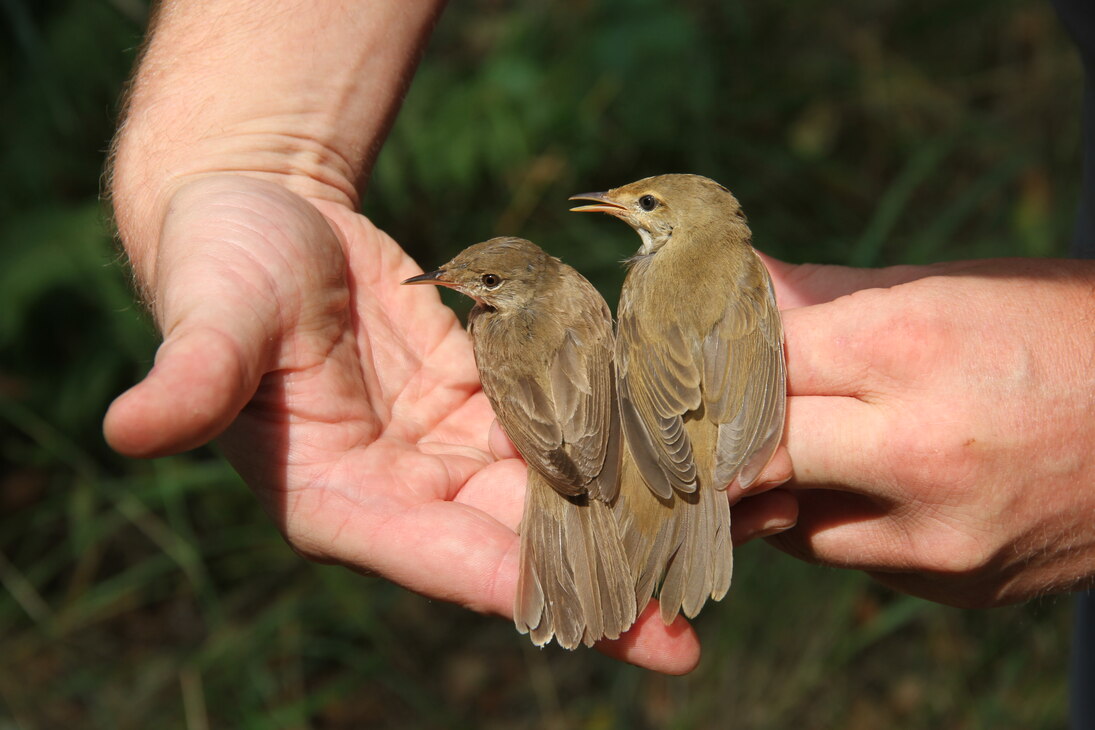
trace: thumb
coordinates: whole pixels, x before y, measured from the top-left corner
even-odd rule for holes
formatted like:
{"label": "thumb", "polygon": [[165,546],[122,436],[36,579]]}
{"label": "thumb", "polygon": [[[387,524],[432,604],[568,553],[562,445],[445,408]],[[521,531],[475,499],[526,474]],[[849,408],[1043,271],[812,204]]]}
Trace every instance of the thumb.
{"label": "thumb", "polygon": [[260,349],[261,335],[248,323],[229,331],[200,322],[201,317],[193,317],[182,332],[168,336],[157,352],[154,367],[142,381],[116,399],[108,409],[104,422],[104,435],[112,448],[126,456],[146,458],[181,452],[203,445],[219,435],[235,418],[254,393],[261,377],[262,368],[255,366],[264,360],[256,351]]}
{"label": "thumb", "polygon": [[[308,202],[269,182],[227,176],[200,180],[179,189],[167,210],[156,254],[153,311],[165,337],[146,378],[115,400],[104,419],[104,437],[115,450],[132,457],[153,457],[184,451],[207,443],[224,431],[253,396],[263,375],[276,366],[279,346],[300,317],[309,278],[326,275],[298,263],[307,255],[300,243],[339,247],[337,238],[320,214]],[[312,251],[317,261],[330,261],[333,257]],[[314,263],[313,269],[324,269],[323,263]]]}

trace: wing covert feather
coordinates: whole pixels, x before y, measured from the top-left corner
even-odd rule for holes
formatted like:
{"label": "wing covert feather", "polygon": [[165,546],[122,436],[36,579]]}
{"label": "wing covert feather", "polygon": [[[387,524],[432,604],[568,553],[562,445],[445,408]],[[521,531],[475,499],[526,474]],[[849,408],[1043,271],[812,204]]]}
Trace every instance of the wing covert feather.
{"label": "wing covert feather", "polygon": [[785,410],[786,376],[781,323],[770,278],[760,261],[751,280],[742,282],[742,306],[727,309],[723,318],[715,324],[704,343],[705,399],[709,418],[719,425],[713,478],[720,489],[738,477],[742,486],[748,486],[770,460],[782,435]]}
{"label": "wing covert feather", "polygon": [[[567,496],[589,494],[601,500],[611,500],[616,494],[620,443],[614,372],[612,366],[613,340],[610,314],[604,301],[590,284],[578,288],[576,298],[560,302],[560,341],[553,351],[546,373],[508,373],[505,381],[492,370],[480,373],[483,385],[503,429],[530,466],[538,471],[555,490]],[[567,319],[578,316],[580,326],[566,326]]]}
{"label": "wing covert feather", "polygon": [[779,441],[784,417],[785,373],[782,330],[770,278],[759,258],[754,266],[744,266],[737,280],[727,286],[725,305],[706,332],[701,321],[665,321],[667,317],[687,316],[672,308],[662,309],[653,319],[664,323],[654,332],[647,314],[622,306],[616,347],[621,414],[625,435],[632,443],[636,467],[650,489],[661,498],[668,498],[674,490],[688,493],[696,488],[696,471],[691,442],[684,428],[685,419],[702,407],[701,417],[718,425],[714,479],[716,487],[723,488],[748,466],[752,479],[768,463]]}

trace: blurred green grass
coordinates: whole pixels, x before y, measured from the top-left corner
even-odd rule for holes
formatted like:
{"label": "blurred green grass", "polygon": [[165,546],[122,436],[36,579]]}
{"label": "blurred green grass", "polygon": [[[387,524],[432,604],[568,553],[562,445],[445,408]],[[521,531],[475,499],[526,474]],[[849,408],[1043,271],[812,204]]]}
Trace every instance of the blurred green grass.
{"label": "blurred green grass", "polygon": [[[145,464],[122,460],[103,445],[98,424],[107,402],[149,367],[157,338],[133,302],[96,193],[121,85],[138,45],[147,7],[139,0],[4,0],[0,65],[4,173],[0,183],[0,683],[0,728],[357,728],[1064,728],[1069,601],[1061,598],[986,612],[958,611],[889,593],[857,574],[810,568],[757,544],[740,550],[733,594],[698,620],[706,657],[695,674],[673,680],[615,664],[592,652],[536,651],[505,622],[483,618],[338,569],[307,564],[290,551],[239,480],[210,449]],[[623,274],[617,263],[637,245],[629,230],[567,213],[566,196],[666,171],[703,172],[733,188],[748,212],[759,247],[789,260],[883,265],[968,257],[1063,254],[1078,186],[1080,72],[1048,4],[1031,0],[893,2],[577,0],[507,4],[477,0],[448,8],[372,180],[365,211],[430,267],[472,242],[503,232],[529,236],[584,271],[613,302]]]}

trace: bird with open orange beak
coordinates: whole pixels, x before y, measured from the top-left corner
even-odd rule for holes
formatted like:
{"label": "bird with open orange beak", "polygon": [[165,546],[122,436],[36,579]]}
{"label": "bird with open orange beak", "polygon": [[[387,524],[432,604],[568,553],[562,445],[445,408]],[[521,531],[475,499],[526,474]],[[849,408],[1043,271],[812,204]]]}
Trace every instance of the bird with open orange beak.
{"label": "bird with open orange beak", "polygon": [[590,201],[573,211],[606,213],[627,222],[641,237],[641,247],[626,263],[629,269],[620,296],[615,358],[620,417],[626,443],[620,495],[614,507],[635,579],[639,611],[658,588],[661,615],[668,625],[680,611],[694,617],[709,597],[719,601],[729,589],[733,564],[729,506],[725,490],[732,482],[747,488],[771,460],[782,438],[786,392],[782,326],[769,273],[751,245],[751,233],[740,205],[727,188],[702,176],[674,174],[647,178],[607,191],[572,196],[571,200]]}

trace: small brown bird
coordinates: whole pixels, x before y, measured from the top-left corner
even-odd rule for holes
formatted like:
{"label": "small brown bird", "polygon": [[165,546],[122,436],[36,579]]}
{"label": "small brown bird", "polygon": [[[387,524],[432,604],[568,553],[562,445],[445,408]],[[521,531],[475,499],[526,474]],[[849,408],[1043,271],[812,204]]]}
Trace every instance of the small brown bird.
{"label": "small brown bird", "polygon": [[579,212],[603,212],[626,221],[642,238],[642,247],[626,262],[629,268],[621,294],[615,359],[621,418],[627,446],[620,497],[615,507],[636,581],[636,597],[641,610],[658,584],[661,615],[668,625],[682,608],[687,617],[696,616],[708,597],[720,600],[729,589],[733,564],[728,501],[724,491],[735,480],[743,487],[750,485],[771,459],[782,437],[786,393],[782,327],[769,274],[751,245],[751,234],[738,201],[726,188],[703,176],[674,174],[651,177],[605,192],[572,196],[595,203],[572,209]]}
{"label": "small brown bird", "polygon": [[593,286],[578,272],[525,239],[501,237],[469,247],[439,269],[404,281],[448,286],[476,300],[467,321],[483,388],[503,429],[528,464],[528,488],[521,525],[520,572],[514,611],[516,627],[540,646],[554,638],[567,649],[603,638],[616,638],[633,624],[636,614],[632,579],[611,505],[618,495],[622,442],[614,383],[612,318],[608,306]]}

